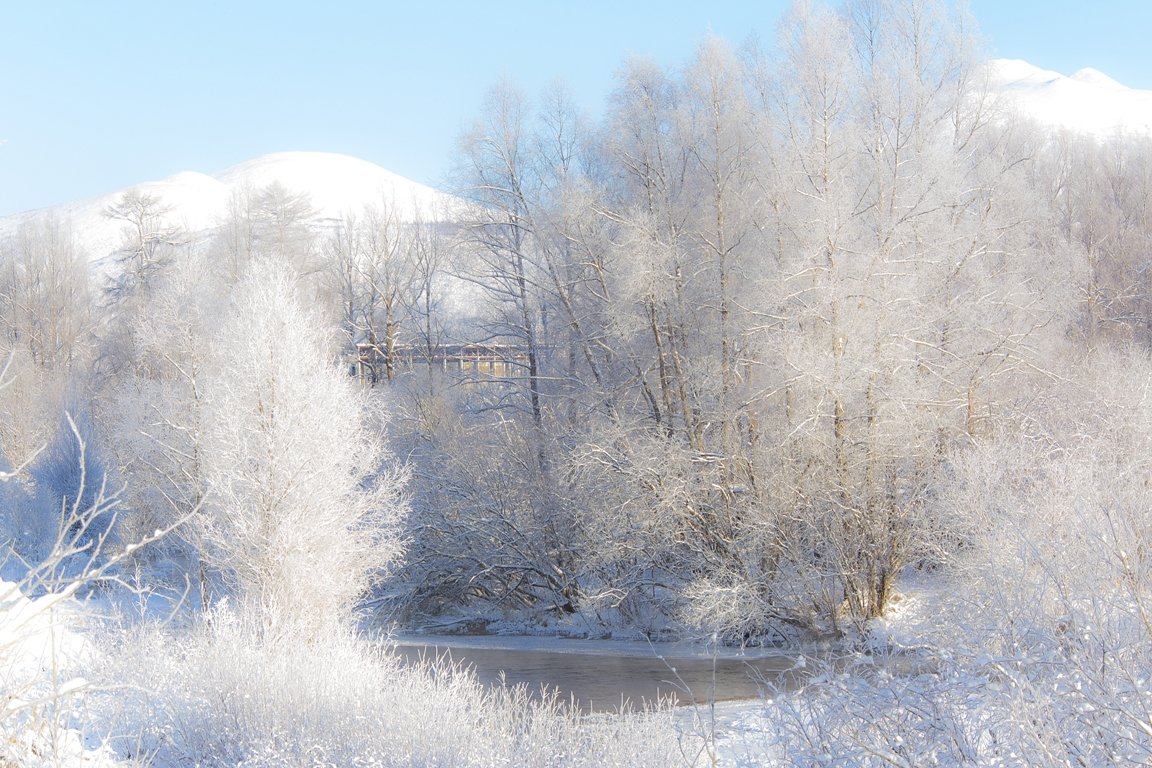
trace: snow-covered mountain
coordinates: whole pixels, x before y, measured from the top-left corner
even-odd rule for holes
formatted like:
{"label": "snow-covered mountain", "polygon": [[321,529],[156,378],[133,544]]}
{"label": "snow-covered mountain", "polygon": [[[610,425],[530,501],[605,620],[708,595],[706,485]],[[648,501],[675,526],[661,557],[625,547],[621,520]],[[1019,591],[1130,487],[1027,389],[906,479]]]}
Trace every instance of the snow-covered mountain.
{"label": "snow-covered mountain", "polygon": [[1043,124],[1101,137],[1111,135],[1118,131],[1152,135],[1152,92],[1126,87],[1096,69],[1083,69],[1070,76],[1039,68],[1021,60],[997,59],[988,63],[989,85],[1012,106]]}
{"label": "snow-covered mountain", "polygon": [[[194,233],[212,230],[225,218],[229,201],[235,193],[245,190],[258,191],[277,182],[292,193],[307,193],[321,220],[339,220],[349,213],[358,214],[368,205],[392,205],[400,219],[410,221],[418,216],[427,221],[442,221],[461,209],[462,202],[457,198],[397,175],[373,163],[346,155],[317,152],[285,152],[266,155],[240,164],[214,175],[195,172],[182,172],[162,180],[139,183],[131,188],[158,198],[170,210],[166,217],[169,223]],[[93,261],[100,261],[119,245],[125,222],[110,220],[104,213],[129,190],[123,189],[98,198],[63,205],[51,210],[62,220],[70,222],[78,243]],[[22,221],[46,213],[40,210],[0,219],[0,236],[17,228]]]}

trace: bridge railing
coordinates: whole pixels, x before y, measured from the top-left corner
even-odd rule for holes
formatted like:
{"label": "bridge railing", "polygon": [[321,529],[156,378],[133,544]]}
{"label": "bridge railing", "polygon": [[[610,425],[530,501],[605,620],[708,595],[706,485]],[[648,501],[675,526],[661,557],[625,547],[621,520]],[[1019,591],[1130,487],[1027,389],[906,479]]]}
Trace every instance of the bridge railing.
{"label": "bridge railing", "polygon": [[374,382],[382,378],[382,373],[390,360],[394,368],[407,369],[423,364],[437,365],[446,371],[455,371],[480,378],[507,379],[517,377],[527,364],[529,352],[525,346],[505,343],[472,343],[442,344],[431,347],[403,344],[394,345],[390,351],[378,344],[360,343],[356,347],[355,364],[356,375],[362,380]]}

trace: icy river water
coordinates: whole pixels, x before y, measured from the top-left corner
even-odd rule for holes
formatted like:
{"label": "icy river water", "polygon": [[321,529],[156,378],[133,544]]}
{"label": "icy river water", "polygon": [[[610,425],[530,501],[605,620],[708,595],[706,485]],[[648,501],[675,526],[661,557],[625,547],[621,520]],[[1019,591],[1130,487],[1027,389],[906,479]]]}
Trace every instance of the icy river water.
{"label": "icy river water", "polygon": [[777,651],[736,653],[727,649],[715,655],[699,648],[618,641],[573,640],[529,637],[469,636],[418,636],[395,637],[397,654],[410,663],[446,655],[472,668],[481,682],[488,685],[523,684],[534,694],[544,688],[557,688],[561,701],[573,701],[582,711],[615,711],[623,704],[638,708],[646,702],[672,697],[680,704],[757,699],[768,683],[784,686],[796,676],[796,658]]}

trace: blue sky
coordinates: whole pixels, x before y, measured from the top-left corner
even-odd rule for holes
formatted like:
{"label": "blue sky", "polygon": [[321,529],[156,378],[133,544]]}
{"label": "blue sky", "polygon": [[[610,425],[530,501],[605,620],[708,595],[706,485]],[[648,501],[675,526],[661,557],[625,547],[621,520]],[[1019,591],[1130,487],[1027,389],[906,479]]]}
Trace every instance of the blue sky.
{"label": "blue sky", "polygon": [[[522,2],[299,2],[123,0],[22,0],[0,9],[0,206],[0,216],[97,195],[188,169],[212,173],[265,153],[289,150],[340,151],[370,160],[404,176],[435,186],[442,181],[457,134],[476,114],[485,89],[504,76],[534,95],[560,77],[588,111],[600,110],[620,63],[631,54],[649,56],[670,67],[683,64],[709,29],[737,44],[754,35],[769,44],[789,1],[715,2],[640,1]],[[1152,64],[1148,36],[1152,26],[1152,3],[1142,0],[1120,2],[969,0],[992,56],[1018,58],[1068,74],[1090,65],[1131,87],[1152,89]]]}

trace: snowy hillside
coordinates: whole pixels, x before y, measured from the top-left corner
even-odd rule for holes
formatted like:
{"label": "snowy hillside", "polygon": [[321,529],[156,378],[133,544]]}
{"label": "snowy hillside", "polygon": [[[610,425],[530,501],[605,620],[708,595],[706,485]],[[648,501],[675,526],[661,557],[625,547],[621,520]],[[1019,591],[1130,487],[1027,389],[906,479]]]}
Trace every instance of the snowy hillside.
{"label": "snowy hillside", "polygon": [[[229,201],[235,193],[246,190],[257,191],[276,182],[293,193],[307,193],[322,219],[336,220],[349,213],[359,213],[367,205],[393,205],[405,221],[419,216],[426,220],[442,220],[460,207],[459,199],[392,173],[373,163],[346,155],[316,152],[286,152],[266,155],[243,163],[213,175],[196,172],[183,172],[159,181],[142,182],[134,187],[139,192],[157,197],[171,210],[167,217],[170,223],[191,232],[209,231],[224,219]],[[103,214],[124,195],[125,189],[94,199],[64,205],[52,210],[63,220],[70,221],[79,243],[93,261],[100,261],[119,245],[124,222],[110,220]],[[0,219],[0,235],[12,231],[25,219],[46,213],[40,210]]]}
{"label": "snowy hillside", "polygon": [[1128,88],[1095,69],[1083,69],[1070,76],[1038,68],[1022,60],[998,59],[989,62],[989,80],[994,91],[1003,95],[1013,106],[1041,123],[1097,136],[1106,136],[1116,132],[1152,134],[1152,92]]}

